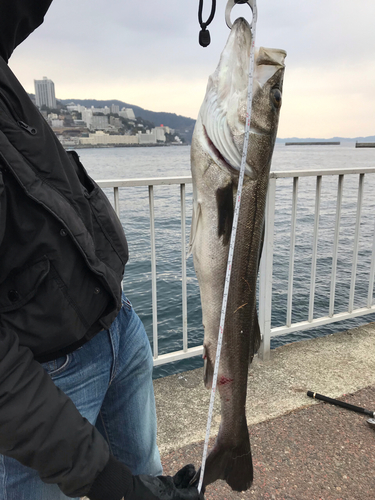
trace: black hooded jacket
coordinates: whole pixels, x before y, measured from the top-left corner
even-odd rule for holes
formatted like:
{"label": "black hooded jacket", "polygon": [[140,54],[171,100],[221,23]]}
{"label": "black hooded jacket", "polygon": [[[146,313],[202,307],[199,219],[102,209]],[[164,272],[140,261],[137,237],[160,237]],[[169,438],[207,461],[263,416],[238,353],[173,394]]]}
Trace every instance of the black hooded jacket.
{"label": "black hooded jacket", "polygon": [[74,350],[112,323],[121,306],[121,282],[128,255],[126,239],[121,225],[107,198],[83,168],[76,153],[65,151],[44,119],[11,71],[7,63],[15,47],[43,22],[43,18],[52,0],[0,0],[0,453],[14,458],[27,466],[37,470],[43,481],[57,483],[67,496],[86,494],[97,476],[108,465],[110,456],[106,442],[93,426],[83,419],[68,397],[55,386],[40,364]]}

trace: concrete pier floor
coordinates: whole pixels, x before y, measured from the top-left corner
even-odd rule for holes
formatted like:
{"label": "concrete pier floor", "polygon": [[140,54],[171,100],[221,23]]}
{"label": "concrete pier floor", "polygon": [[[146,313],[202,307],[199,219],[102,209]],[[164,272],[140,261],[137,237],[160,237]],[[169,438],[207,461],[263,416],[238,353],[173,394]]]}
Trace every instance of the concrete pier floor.
{"label": "concrete pier floor", "polygon": [[[364,326],[329,336],[287,345],[272,351],[270,361],[263,362],[256,359],[249,370],[247,413],[254,465],[254,485],[248,492],[235,493],[221,480],[207,487],[205,498],[209,500],[250,499],[325,500],[375,500],[375,430],[365,422],[369,417],[307,398],[306,391],[310,390],[375,411],[375,322]],[[203,386],[203,370],[199,369],[154,380],[159,430],[158,440],[165,474],[173,474],[186,463],[193,463],[198,469],[201,461],[210,394]],[[217,397],[211,433],[211,447],[220,422],[219,396]]]}

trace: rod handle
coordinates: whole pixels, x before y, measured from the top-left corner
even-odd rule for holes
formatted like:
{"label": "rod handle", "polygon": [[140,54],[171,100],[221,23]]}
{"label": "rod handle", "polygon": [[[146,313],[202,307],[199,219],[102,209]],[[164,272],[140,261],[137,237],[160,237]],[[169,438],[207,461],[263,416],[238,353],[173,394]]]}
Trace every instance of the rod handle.
{"label": "rod handle", "polygon": [[375,412],[366,409],[341,401],[310,391],[307,391],[307,396],[312,397],[310,398],[321,400],[328,403],[345,408],[349,410],[368,415],[375,417]]}

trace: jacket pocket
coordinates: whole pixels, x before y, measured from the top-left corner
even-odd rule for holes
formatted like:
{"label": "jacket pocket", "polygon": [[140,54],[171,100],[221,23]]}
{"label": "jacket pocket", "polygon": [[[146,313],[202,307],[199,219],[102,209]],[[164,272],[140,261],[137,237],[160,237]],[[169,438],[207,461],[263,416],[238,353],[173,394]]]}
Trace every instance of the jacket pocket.
{"label": "jacket pocket", "polygon": [[53,352],[76,342],[84,336],[89,326],[70,297],[66,286],[47,256],[46,256],[10,274],[0,286],[0,322],[1,326],[12,330],[18,335],[20,344],[30,348],[34,355],[40,355],[46,352]]}
{"label": "jacket pocket", "polygon": [[43,258],[42,260],[37,262],[26,268],[22,268],[16,273],[12,273],[0,286],[0,314],[16,310],[24,305],[35,295],[40,284],[46,277],[50,269],[50,264],[47,258]]}
{"label": "jacket pocket", "polygon": [[107,197],[98,186],[88,197],[93,216],[93,222],[95,233],[94,238],[98,251],[101,252],[101,257],[104,258],[103,252],[109,243],[124,267],[128,259],[128,245],[122,225],[117,215],[113,209]]}
{"label": "jacket pocket", "polygon": [[74,151],[69,151],[68,154],[72,164],[73,164],[80,182],[83,187],[84,194],[90,206],[92,215],[92,228],[97,255],[111,267],[117,270],[116,259],[111,262],[111,257],[108,252],[108,243],[120,261],[120,267],[124,267],[128,259],[128,245],[122,225],[117,215],[107,197],[94,180],[90,177],[82,164],[79,160],[78,154]]}

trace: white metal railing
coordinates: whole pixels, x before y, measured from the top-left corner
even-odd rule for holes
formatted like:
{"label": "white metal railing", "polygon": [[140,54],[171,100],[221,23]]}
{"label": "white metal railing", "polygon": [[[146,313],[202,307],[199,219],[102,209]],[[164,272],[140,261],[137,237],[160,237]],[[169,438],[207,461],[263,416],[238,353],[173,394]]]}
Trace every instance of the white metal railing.
{"label": "white metal railing", "polygon": [[[262,337],[260,355],[264,360],[269,358],[271,337],[292,333],[368,314],[375,313],[375,307],[372,303],[375,271],[375,232],[374,232],[367,302],[363,307],[354,310],[354,296],[358,257],[358,247],[365,174],[375,174],[375,168],[358,169],[306,170],[271,172],[267,198],[265,232],[259,280],[259,320]],[[127,188],[137,186],[148,186],[149,198],[151,253],[153,336],[154,366],[203,354],[203,347],[188,348],[186,257],[186,217],[185,186],[192,183],[191,176],[109,180],[101,180],[97,183],[103,188],[114,188],[114,204],[116,212],[120,217],[119,188]],[[158,185],[179,185],[181,202],[181,238],[183,346],[183,350],[161,355],[158,354],[157,308],[157,285],[155,239],[154,194],[154,188]],[[293,297],[293,288],[297,210],[299,179],[303,177],[316,177],[315,208],[308,317],[303,321],[292,323]],[[289,269],[287,293],[286,325],[272,328],[271,322],[272,302],[272,288],[276,186],[277,180],[284,178],[293,178],[292,218],[291,223]],[[314,306],[317,262],[318,237],[322,180],[326,176],[338,176],[338,182],[330,290],[329,315],[314,319]],[[358,174],[359,180],[352,267],[348,311],[335,313],[335,296],[340,224],[343,194],[344,175]]]}
{"label": "white metal railing", "polygon": [[[151,250],[152,301],[153,344],[154,367],[160,365],[170,362],[188,358],[203,354],[203,346],[188,348],[187,293],[186,260],[186,197],[185,186],[192,183],[191,176],[180,176],[178,177],[168,177],[110,180],[100,180],[96,182],[103,188],[113,188],[114,192],[114,205],[117,214],[120,218],[119,192],[119,188],[126,188],[140,186],[148,186],[149,196],[150,228]],[[182,274],[182,308],[183,348],[182,350],[160,355],[158,352],[158,331],[157,308],[157,284],[156,261],[155,221],[154,210],[154,186],[160,186],[163,185],[180,185],[181,213],[181,252]]]}
{"label": "white metal railing", "polygon": [[[354,309],[354,295],[357,270],[359,236],[365,175],[375,173],[375,168],[345,169],[271,172],[270,177],[266,213],[266,225],[265,238],[260,269],[259,298],[259,313],[260,327],[262,334],[262,344],[260,354],[263,359],[269,359],[271,337],[279,336],[365,315],[375,313],[375,305],[372,304],[375,266],[375,232],[373,243],[367,302],[364,307]],[[299,178],[308,177],[316,177],[315,216],[313,235],[312,262],[311,269],[309,307],[307,320],[292,323],[294,254],[295,250],[296,220]],[[271,322],[272,302],[272,275],[274,248],[275,198],[277,180],[283,178],[293,178],[293,194],[288,287],[286,325],[272,328]],[[333,249],[330,291],[329,314],[318,318],[314,318],[314,306],[316,275],[318,233],[319,223],[322,178],[326,176],[338,176],[338,185]],[[336,280],[339,238],[343,193],[344,176],[351,174],[358,175],[359,179],[352,266],[348,310],[344,312],[335,313],[335,302]]]}

